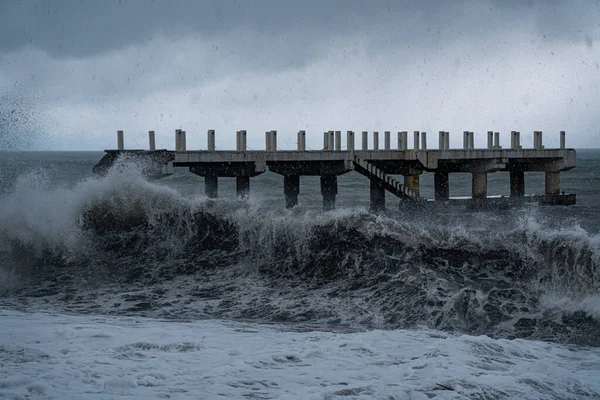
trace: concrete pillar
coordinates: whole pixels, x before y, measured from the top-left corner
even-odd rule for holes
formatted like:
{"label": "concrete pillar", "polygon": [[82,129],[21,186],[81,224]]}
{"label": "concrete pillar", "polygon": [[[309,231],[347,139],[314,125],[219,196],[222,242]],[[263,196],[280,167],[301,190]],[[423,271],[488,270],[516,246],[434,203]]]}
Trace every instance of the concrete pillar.
{"label": "concrete pillar", "polygon": [[300,130],[298,133],[298,151],[305,151],[306,149],[306,133],[304,130]]}
{"label": "concrete pillar", "polygon": [[323,135],[323,149],[324,151],[328,151],[329,143],[329,136],[328,132],[324,132]]}
{"label": "concrete pillar", "polygon": [[368,133],[367,131],[363,131],[362,134],[362,149],[363,151],[368,150]]}
{"label": "concrete pillar", "polygon": [[539,150],[543,149],[542,131],[534,131],[534,149],[538,149]]}
{"label": "concrete pillar", "polygon": [[501,148],[499,142],[499,132],[494,132],[494,148],[499,149]]}
{"label": "concrete pillar", "polygon": [[493,149],[493,131],[488,131],[487,134],[487,149],[489,150]]}
{"label": "concrete pillar", "polygon": [[245,130],[241,130],[240,133],[241,147],[241,151],[246,151],[247,149],[247,131]]}
{"label": "concrete pillar", "polygon": [[419,150],[420,140],[420,132],[418,131],[414,131],[414,150]]}
{"label": "concrete pillar", "polygon": [[560,149],[565,149],[565,131],[560,131]]}
{"label": "concrete pillar", "polygon": [[404,178],[404,185],[406,188],[415,192],[419,195],[419,179],[420,175],[419,174],[416,174],[412,175],[405,175]]}
{"label": "concrete pillar", "polygon": [[386,150],[390,150],[391,148],[391,142],[390,131],[385,131],[384,134],[384,149]]}
{"label": "concrete pillar", "polygon": [[378,150],[379,148],[379,135],[377,131],[374,131],[373,134],[373,150]]}
{"label": "concrete pillar", "polygon": [[407,150],[407,132],[405,131],[400,131],[402,132],[398,132],[398,149],[401,150]]}
{"label": "concrete pillar", "polygon": [[334,136],[334,131],[328,131],[328,145],[327,147],[329,151],[333,151],[335,149]]}
{"label": "concrete pillar", "polygon": [[385,210],[385,189],[383,185],[378,180],[370,179],[370,210],[373,212],[379,212]]}
{"label": "concrete pillar", "polygon": [[156,150],[155,139],[155,132],[153,131],[149,131],[149,149],[152,151]]}
{"label": "concrete pillar", "polygon": [[117,149],[120,150],[124,150],[124,133],[122,130],[118,130],[117,133]]}
{"label": "concrete pillar", "polygon": [[329,211],[335,209],[335,202],[337,191],[337,176],[333,175],[323,175],[320,177],[321,187],[321,193],[323,197],[323,211]]}
{"label": "concrete pillar", "polygon": [[558,195],[560,192],[560,172],[545,172],[545,195]]}
{"label": "concrete pillar", "polygon": [[272,130],[271,133],[271,151],[273,151],[273,152],[277,151],[277,132],[276,130]]}
{"label": "concrete pillar", "polygon": [[525,186],[524,171],[520,170],[510,170],[510,197],[523,197],[525,193]]}
{"label": "concrete pillar", "polygon": [[421,135],[421,148],[422,150],[426,150],[427,149],[426,132],[422,132]]}
{"label": "concrete pillar", "polygon": [[469,148],[469,132],[467,131],[463,131],[463,149],[465,149],[465,150]]}
{"label": "concrete pillar", "polygon": [[476,200],[482,200],[487,198],[487,173],[483,172],[484,173],[474,172],[472,175],[472,198]]}
{"label": "concrete pillar", "polygon": [[341,131],[335,131],[335,150],[337,151],[341,151]]}
{"label": "concrete pillar", "polygon": [[346,146],[348,151],[354,151],[355,148],[354,133],[353,131],[347,131],[347,146]]}
{"label": "concrete pillar", "polygon": [[217,198],[218,196],[218,179],[216,175],[208,175],[204,177],[205,183],[205,193],[207,197],[212,198]]}
{"label": "concrete pillar", "polygon": [[439,171],[439,170],[434,173],[434,179],[435,201],[444,201],[449,199],[449,173],[446,171]]}
{"label": "concrete pillar", "polygon": [[474,142],[474,132],[470,131],[472,132],[469,132],[469,148],[471,149],[475,149]]}
{"label": "concrete pillar", "polygon": [[236,179],[236,193],[238,198],[241,199],[247,198],[249,196],[250,184],[250,177],[248,176],[237,176]]}
{"label": "concrete pillar", "polygon": [[236,151],[240,151],[241,147],[241,131],[236,131]]}
{"label": "concrete pillar", "polygon": [[182,151],[187,151],[186,133],[186,131],[183,131],[181,132],[182,136]]}
{"label": "concrete pillar", "polygon": [[215,137],[215,130],[208,130],[207,139],[207,150],[210,151],[214,151],[216,150]]}
{"label": "concrete pillar", "polygon": [[439,146],[438,146],[440,150],[444,150],[445,148],[445,132],[443,131],[439,131]]}
{"label": "concrete pillar", "polygon": [[286,208],[292,208],[298,205],[298,197],[300,185],[300,179],[299,175],[284,175],[284,188],[285,200]]}
{"label": "concrete pillar", "polygon": [[176,142],[175,149],[177,152],[182,151],[183,145],[183,141],[182,130],[180,129],[176,129],[175,132],[175,144]]}
{"label": "concrete pillar", "polygon": [[518,149],[517,132],[515,131],[511,131],[511,149],[514,150]]}

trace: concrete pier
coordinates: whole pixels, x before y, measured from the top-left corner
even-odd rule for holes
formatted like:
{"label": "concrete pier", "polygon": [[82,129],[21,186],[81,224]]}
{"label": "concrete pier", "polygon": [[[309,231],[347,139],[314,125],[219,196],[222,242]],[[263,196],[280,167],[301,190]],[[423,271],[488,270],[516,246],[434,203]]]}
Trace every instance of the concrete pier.
{"label": "concrete pier", "polygon": [[553,171],[546,171],[545,174],[545,194],[552,196],[559,195],[560,191],[560,173]]}
{"label": "concrete pier", "polygon": [[525,194],[525,187],[524,170],[512,170],[509,172],[510,176],[510,196],[514,198],[523,197]]}
{"label": "concrete pier", "polygon": [[323,197],[323,211],[329,211],[335,209],[336,196],[338,191],[337,184],[337,175],[323,175],[320,177],[321,187],[321,193]]}
{"label": "concrete pier", "polygon": [[249,196],[250,186],[250,177],[248,176],[239,176],[237,177],[236,178],[236,194],[238,198],[239,199],[243,199],[248,197]]}
{"label": "concrete pier", "polygon": [[[121,155],[126,154],[131,158],[143,161],[145,175],[156,178],[172,174],[175,167],[183,167],[204,178],[206,197],[218,198],[218,179],[223,178],[236,178],[236,196],[241,199],[248,197],[250,189],[250,179],[269,170],[283,176],[283,189],[286,207],[291,208],[299,204],[300,176],[319,176],[324,210],[335,209],[337,190],[337,176],[353,171],[368,177],[371,208],[375,212],[385,209],[386,191],[399,199],[401,207],[408,202],[425,204],[427,200],[421,197],[420,176],[424,173],[434,173],[434,201],[455,202],[450,196],[450,173],[472,173],[472,200],[482,203],[491,201],[487,196],[487,178],[490,173],[506,170],[510,175],[510,191],[506,197],[507,201],[538,201],[544,204],[576,204],[575,194],[566,194],[560,190],[560,172],[576,167],[576,150],[565,148],[565,132],[560,130],[560,148],[547,148],[542,144],[542,131],[534,131],[532,148],[522,148],[519,131],[511,132],[511,146],[505,150],[499,145],[499,132],[487,131],[487,147],[475,149],[473,131],[463,131],[463,149],[450,149],[448,131],[439,131],[439,149],[427,150],[426,132],[414,131],[414,149],[408,149],[407,131],[399,131],[397,149],[391,148],[391,131],[384,131],[384,148],[380,150],[378,132],[373,132],[373,149],[368,149],[368,131],[362,131],[362,150],[355,150],[353,131],[346,131],[346,149],[342,150],[341,131],[327,131],[323,133],[323,150],[306,150],[306,131],[298,131],[297,150],[284,150],[277,147],[277,130],[265,131],[265,150],[248,150],[246,130],[238,130],[235,136],[235,150],[217,150],[215,144],[215,130],[208,130],[206,150],[187,150],[186,130],[176,129],[175,134],[175,151],[156,150],[154,131],[149,131],[149,150],[124,150],[124,131],[117,131],[117,150],[107,150],[105,156],[94,168],[95,173],[105,173]],[[544,195],[529,196],[525,192],[525,172],[532,171],[545,172]],[[402,176],[401,183],[395,179],[395,174]]]}
{"label": "concrete pier", "polygon": [[215,175],[210,174],[212,175],[207,175],[204,177],[205,185],[205,195],[210,198],[217,198],[218,196],[218,177]]}
{"label": "concrete pier", "polygon": [[[300,175],[284,175],[284,186],[285,204],[286,208],[292,208],[298,205],[298,196],[300,192]],[[335,203],[335,196],[334,201]]]}
{"label": "concrete pier", "polygon": [[485,200],[487,196],[487,173],[483,172],[472,172],[472,196],[474,200]]}
{"label": "concrete pier", "polygon": [[436,201],[445,201],[449,199],[449,174],[447,171],[439,170],[434,172],[434,192],[435,192],[434,196]]}

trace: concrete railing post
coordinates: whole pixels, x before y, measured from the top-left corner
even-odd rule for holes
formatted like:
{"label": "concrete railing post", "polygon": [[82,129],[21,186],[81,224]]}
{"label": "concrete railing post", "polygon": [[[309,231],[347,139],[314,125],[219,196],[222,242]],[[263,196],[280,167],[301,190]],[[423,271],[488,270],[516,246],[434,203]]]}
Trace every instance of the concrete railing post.
{"label": "concrete railing post", "polygon": [[181,139],[181,151],[187,151],[186,136],[186,131],[182,131],[184,130],[180,131]]}
{"label": "concrete railing post", "polygon": [[155,139],[155,132],[153,131],[149,131],[148,135],[149,139],[149,149],[152,151],[156,150]]}
{"label": "concrete railing post", "polygon": [[247,149],[247,132],[246,130],[242,130],[240,131],[241,139],[241,151],[246,151]]}
{"label": "concrete railing post", "polygon": [[368,132],[366,131],[362,131],[362,150],[364,151],[368,150]]}
{"label": "concrete railing post", "polygon": [[445,133],[445,147],[448,151],[450,149],[449,142],[449,133],[447,130]]}
{"label": "concrete railing post", "polygon": [[470,131],[472,132],[469,132],[469,147],[470,149],[474,149],[475,148],[474,143],[474,132]]}
{"label": "concrete railing post", "polygon": [[539,150],[543,149],[542,135],[542,131],[534,131],[534,149],[539,149]]}
{"label": "concrete railing post", "polygon": [[208,130],[207,137],[207,150],[210,151],[215,151],[216,149],[215,134],[215,130]]}
{"label": "concrete railing post", "polygon": [[323,150],[326,151],[328,150],[329,142],[329,136],[328,132],[324,132],[323,135]]}
{"label": "concrete railing post", "polygon": [[439,150],[444,150],[445,148],[445,132],[443,131],[439,131],[439,146],[438,144]]}
{"label": "concrete railing post", "polygon": [[421,149],[426,151],[427,147],[426,132],[422,132],[421,135]]}
{"label": "concrete railing post", "polygon": [[407,132],[405,131],[400,131],[402,132],[398,132],[398,149],[401,150],[406,150],[407,148]]}
{"label": "concrete railing post", "polygon": [[298,151],[305,151],[306,149],[306,133],[304,130],[300,130],[298,133]]}
{"label": "concrete railing post", "polygon": [[355,147],[354,132],[352,131],[347,131],[347,146],[346,146],[348,151],[354,151]]}
{"label": "concrete railing post", "polygon": [[493,149],[493,131],[488,131],[487,134],[487,149],[489,150]]}
{"label": "concrete railing post", "polygon": [[124,150],[124,133],[122,130],[118,130],[120,131],[117,131],[117,149],[120,150]]}
{"label": "concrete railing post", "polygon": [[181,151],[182,147],[182,142],[181,129],[176,129],[175,132],[175,150],[177,151]]}
{"label": "concrete railing post", "polygon": [[384,149],[386,150],[390,150],[391,148],[391,140],[390,131],[385,131],[384,134]]}
{"label": "concrete railing post", "polygon": [[379,150],[379,135],[378,131],[374,131],[373,134],[373,150]]}
{"label": "concrete railing post", "polygon": [[273,152],[277,151],[277,132],[276,130],[272,130],[271,133],[271,151],[273,151]]}
{"label": "concrete railing post", "polygon": [[236,151],[240,151],[241,147],[241,131],[236,131]]}
{"label": "concrete railing post", "polygon": [[414,150],[419,150],[420,142],[420,132],[418,131],[414,131]]}
{"label": "concrete railing post", "polygon": [[520,145],[520,137],[519,132],[515,131],[511,131],[511,149],[514,150],[519,150],[521,146]]}
{"label": "concrete railing post", "polygon": [[498,149],[502,148],[500,147],[499,138],[499,132],[494,132],[494,148]]}
{"label": "concrete railing post", "polygon": [[327,134],[328,145],[327,146],[328,151],[334,151],[335,147],[334,138],[334,131],[328,131]]}
{"label": "concrete railing post", "polygon": [[565,135],[565,131],[560,131],[560,149],[565,149],[566,144]]}
{"label": "concrete railing post", "polygon": [[341,151],[341,131],[335,131],[335,150],[337,151]]}
{"label": "concrete railing post", "polygon": [[465,150],[469,148],[469,132],[467,131],[463,131],[463,149],[465,149]]}

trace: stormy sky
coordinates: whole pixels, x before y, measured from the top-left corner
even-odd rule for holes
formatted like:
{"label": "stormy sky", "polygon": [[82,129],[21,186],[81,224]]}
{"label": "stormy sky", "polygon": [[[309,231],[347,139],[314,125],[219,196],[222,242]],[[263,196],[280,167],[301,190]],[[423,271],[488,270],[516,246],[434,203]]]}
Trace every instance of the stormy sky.
{"label": "stormy sky", "polygon": [[438,130],[451,131],[451,146],[461,146],[463,130],[475,131],[476,146],[485,146],[487,130],[500,131],[503,144],[508,145],[510,130],[520,130],[524,146],[531,146],[533,130],[543,130],[546,147],[558,146],[558,131],[567,130],[567,145],[577,148],[600,147],[600,4],[596,1],[353,1],[349,0],[309,1],[240,0],[236,1],[83,0],[33,1],[0,0],[0,150],[15,149],[99,150],[116,147],[116,130],[125,130],[126,148],[146,148],[148,130],[156,130],[158,148],[174,148],[174,129],[186,129],[188,149],[206,148],[206,130],[217,130],[217,148],[235,148],[235,130],[247,129],[249,148],[264,149],[264,130],[279,130],[278,147],[294,149],[297,129],[306,129],[309,148],[321,148],[323,130],[385,131],[418,130],[430,132],[430,147],[436,148]]}

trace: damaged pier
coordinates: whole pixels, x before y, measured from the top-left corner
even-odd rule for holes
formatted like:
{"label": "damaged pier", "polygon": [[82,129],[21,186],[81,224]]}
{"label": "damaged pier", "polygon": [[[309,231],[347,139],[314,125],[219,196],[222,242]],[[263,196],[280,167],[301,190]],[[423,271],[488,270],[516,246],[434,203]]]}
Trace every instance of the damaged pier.
{"label": "damaged pier", "polygon": [[[438,149],[427,149],[427,133],[417,131],[413,132],[413,149],[408,149],[408,131],[397,132],[397,148],[391,148],[391,132],[384,131],[383,149],[379,145],[379,132],[373,132],[371,149],[369,146],[369,132],[362,131],[360,149],[355,149],[355,132],[346,131],[346,147],[342,150],[342,131],[323,132],[323,150],[306,150],[306,131],[297,132],[297,150],[280,150],[277,146],[277,131],[266,131],[265,136],[265,150],[248,150],[246,130],[236,132],[236,150],[216,150],[215,130],[207,131],[207,150],[187,150],[185,130],[175,130],[175,150],[156,150],[154,130],[149,132],[149,150],[125,150],[123,131],[117,133],[118,150],[106,150],[105,156],[94,168],[94,172],[101,173],[107,171],[119,157],[125,155],[144,161],[145,172],[152,177],[166,176],[173,173],[173,167],[188,167],[190,172],[204,177],[206,196],[217,199],[219,177],[236,177],[237,197],[244,198],[250,194],[250,179],[268,170],[283,175],[283,188],[286,208],[298,206],[300,190],[300,176],[319,176],[324,210],[334,210],[338,190],[337,177],[351,171],[356,171],[370,179],[370,204],[373,211],[385,210],[385,191],[392,193],[403,203],[423,204],[428,201],[444,202],[453,201],[449,196],[449,174],[459,172],[472,174],[472,195],[470,200],[478,203],[497,202],[498,198],[489,198],[487,194],[487,175],[499,171],[508,171],[510,176],[510,195],[501,199],[508,202],[533,201],[554,205],[570,205],[576,202],[576,195],[560,192],[560,172],[576,167],[576,150],[565,148],[565,131],[560,131],[560,147],[551,149],[544,148],[541,131],[534,132],[532,148],[522,148],[519,131],[511,131],[511,147],[505,148],[500,147],[499,132],[487,131],[487,148],[474,148],[474,132],[463,131],[463,149],[450,149],[448,131],[440,131]],[[545,194],[540,196],[525,196],[525,172],[536,171],[545,172]],[[424,172],[434,172],[434,200],[420,197],[419,186],[420,175]],[[402,183],[393,176],[403,176]]]}

